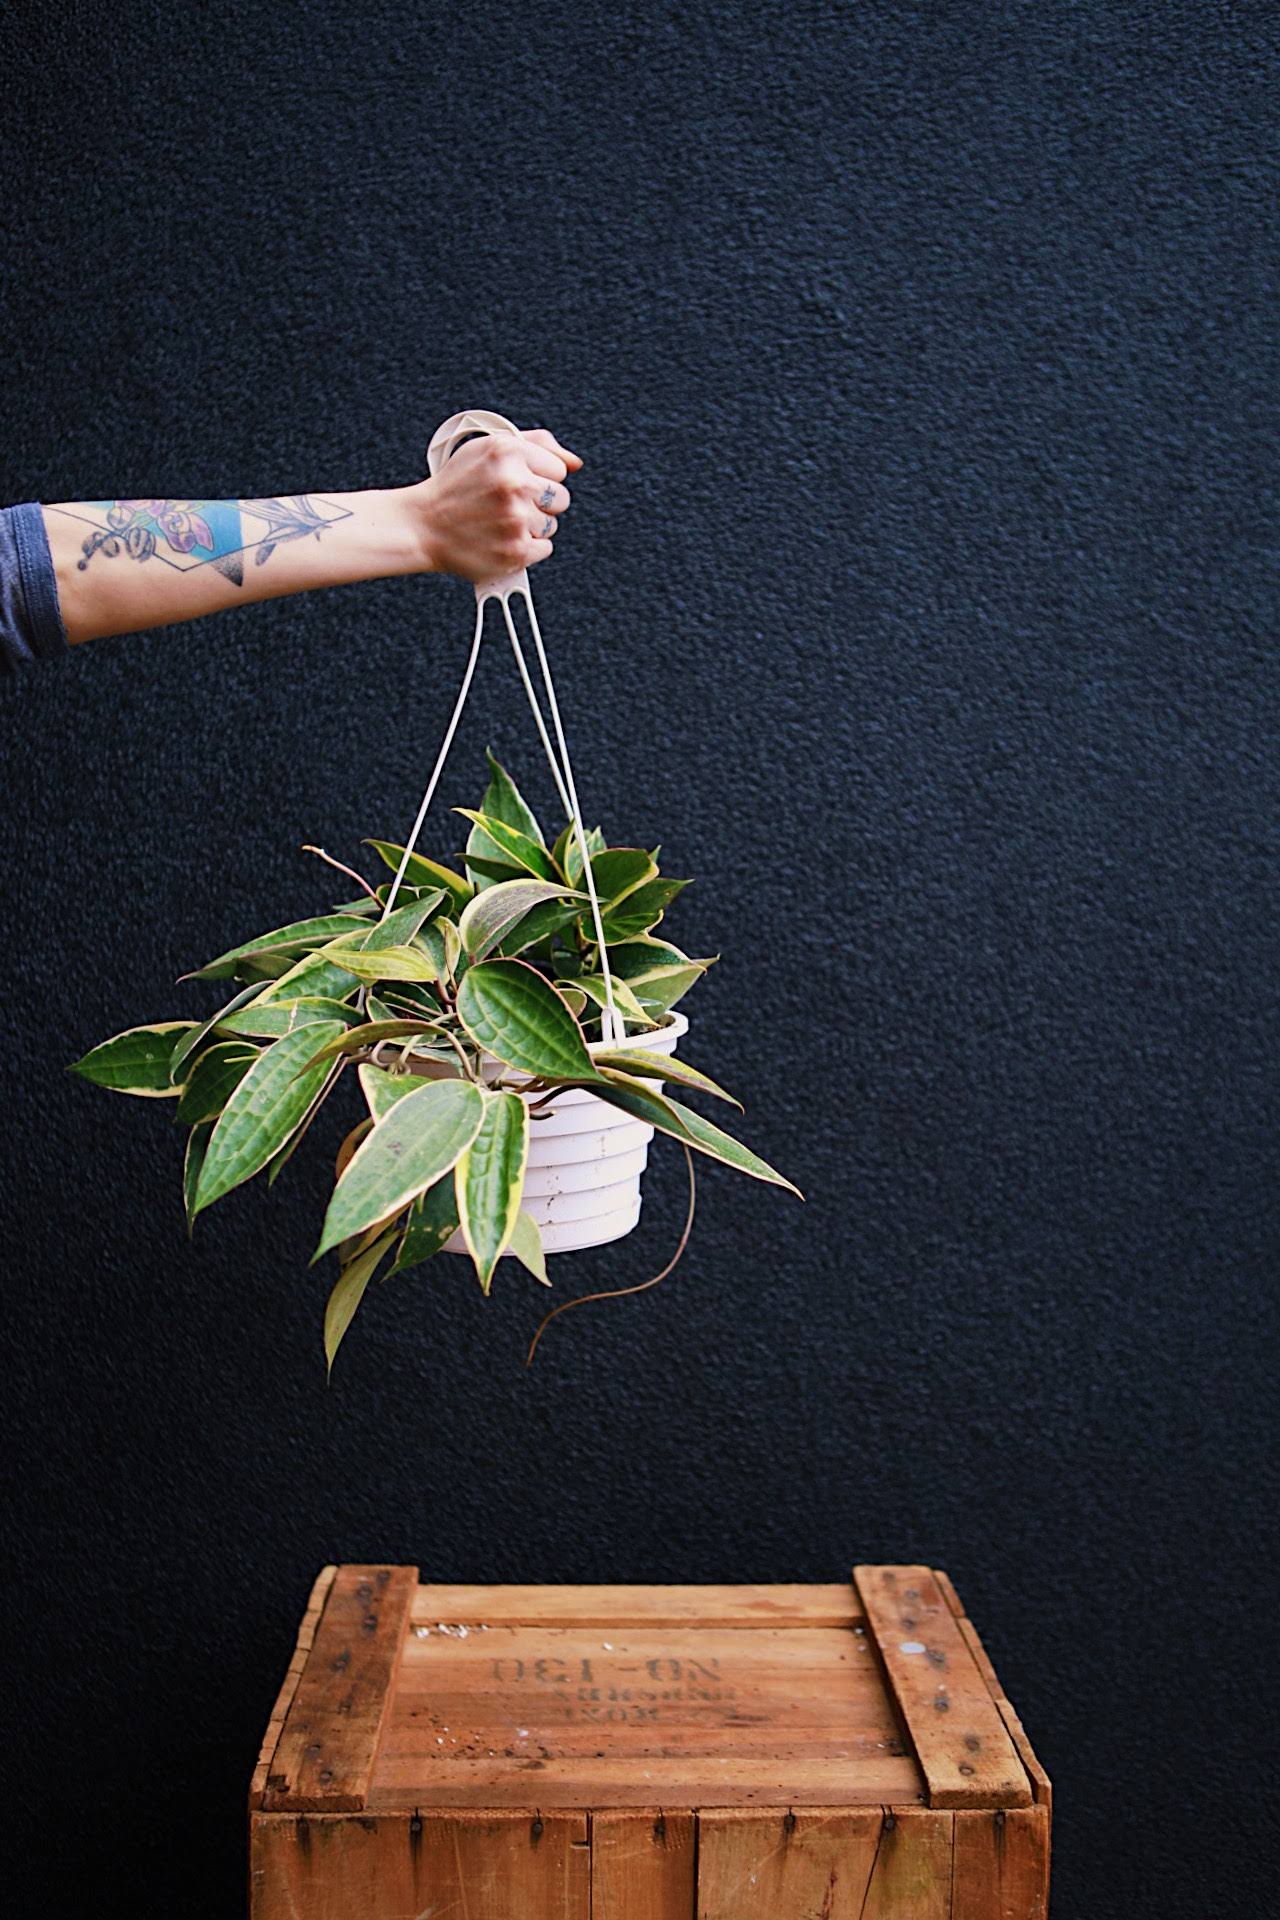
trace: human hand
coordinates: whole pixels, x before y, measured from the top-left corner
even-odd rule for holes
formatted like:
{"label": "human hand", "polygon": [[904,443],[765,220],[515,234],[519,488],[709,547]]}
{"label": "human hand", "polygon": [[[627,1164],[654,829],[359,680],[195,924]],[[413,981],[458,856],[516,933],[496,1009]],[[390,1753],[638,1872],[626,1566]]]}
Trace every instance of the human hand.
{"label": "human hand", "polygon": [[476,583],[515,573],[550,556],[559,517],[571,503],[565,478],[583,465],[579,456],[560,445],[547,429],[537,429],[518,435],[487,435],[464,443],[435,475],[405,493],[420,539],[424,570],[454,573]]}

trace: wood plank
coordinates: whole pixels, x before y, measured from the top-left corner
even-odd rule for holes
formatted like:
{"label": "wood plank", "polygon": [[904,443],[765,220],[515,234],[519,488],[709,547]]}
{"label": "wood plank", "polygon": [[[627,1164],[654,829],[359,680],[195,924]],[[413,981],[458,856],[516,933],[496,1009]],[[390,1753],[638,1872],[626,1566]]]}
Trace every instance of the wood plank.
{"label": "wood plank", "polygon": [[704,1627],[811,1626],[844,1627],[864,1625],[862,1608],[850,1584],[720,1585],[423,1585],[413,1601],[414,1625],[562,1626],[583,1628],[689,1624]]}
{"label": "wood plank", "polygon": [[591,1920],[693,1920],[696,1899],[697,1821],[692,1813],[670,1813],[650,1807],[640,1812],[597,1812],[591,1818],[592,1879]]}
{"label": "wood plank", "polygon": [[424,1920],[429,1915],[455,1915],[457,1920],[590,1920],[590,1852],[586,1816],[489,1813],[423,1814],[379,1818],[305,1814],[256,1814],[251,1825],[250,1920],[349,1920],[358,1915]]}
{"label": "wood plank", "polygon": [[307,1661],[289,1707],[263,1790],[262,1806],[269,1811],[345,1812],[364,1808],[394,1689],[394,1678],[418,1581],[415,1567],[343,1566],[330,1584]]}
{"label": "wood plank", "polygon": [[951,1920],[952,1814],[914,1808],[884,1808],[864,1813],[837,1813],[828,1808],[794,1809],[745,1814],[705,1811],[699,1817],[698,1920]]}
{"label": "wood plank", "polygon": [[331,1565],[322,1569],[314,1583],[300,1624],[293,1654],[264,1735],[257,1764],[251,1782],[249,1805],[251,1809],[262,1807],[269,1772],[282,1728],[313,1642],[315,1629],[337,1569]]}
{"label": "wood plank", "polygon": [[516,1627],[442,1631],[412,1628],[406,1640],[394,1704],[371,1790],[370,1806],[468,1804],[525,1805],[535,1791],[540,1804],[590,1807],[664,1805],[671,1808],[799,1801],[863,1805],[923,1799],[924,1781],[902,1742],[874,1649],[863,1632],[823,1626],[713,1629],[645,1623],[642,1627]]}
{"label": "wood plank", "polygon": [[967,1618],[958,1623],[976,1663],[981,1671],[1031,1782],[1035,1802],[1052,1810],[1052,1786],[1048,1775],[1036,1756],[1018,1714],[1004,1693],[996,1673],[976,1630]]}
{"label": "wood plank", "polygon": [[[878,1806],[887,1800],[907,1804],[923,1798],[921,1775],[912,1757],[785,1759],[706,1755],[698,1757],[614,1759],[605,1747],[599,1755],[528,1762],[516,1767],[502,1757],[466,1762],[430,1777],[430,1801],[441,1806],[527,1807],[534,1800],[540,1807],[596,1809],[661,1805],[675,1809],[786,1804],[798,1779],[804,1782],[805,1796],[832,1806]],[[423,1764],[419,1756],[383,1755],[368,1794],[367,1809],[374,1813],[427,1804]]]}
{"label": "wood plank", "polygon": [[882,1809],[860,1812],[796,1811],[775,1807],[767,1811],[736,1813],[716,1809],[699,1816],[697,1920],[807,1920],[810,1915],[823,1920],[860,1920],[873,1867],[883,1818]]}
{"label": "wood plank", "polygon": [[952,1920],[1044,1920],[1049,1906],[1049,1815],[1047,1806],[1038,1804],[1027,1808],[993,1811],[958,1811],[954,1816]]}
{"label": "wood plank", "polygon": [[1032,1803],[1031,1785],[1004,1721],[955,1618],[927,1567],[863,1567],[853,1570],[869,1626],[926,1783],[930,1808],[1015,1807]]}

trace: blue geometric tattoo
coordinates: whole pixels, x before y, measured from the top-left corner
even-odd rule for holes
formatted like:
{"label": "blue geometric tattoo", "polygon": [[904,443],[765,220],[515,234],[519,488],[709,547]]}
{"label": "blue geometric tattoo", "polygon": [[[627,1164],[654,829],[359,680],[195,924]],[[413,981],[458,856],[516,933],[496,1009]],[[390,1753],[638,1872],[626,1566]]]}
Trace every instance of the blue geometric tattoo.
{"label": "blue geometric tattoo", "polygon": [[264,565],[279,544],[312,535],[318,538],[325,527],[350,515],[350,510],[306,494],[265,499],[219,500],[128,499],[85,503],[81,511],[73,513],[65,507],[57,509],[95,529],[82,545],[81,571],[99,553],[110,559],[123,553],[140,562],[155,558],[183,572],[209,564],[235,584],[243,585],[243,555],[253,550],[255,565]]}

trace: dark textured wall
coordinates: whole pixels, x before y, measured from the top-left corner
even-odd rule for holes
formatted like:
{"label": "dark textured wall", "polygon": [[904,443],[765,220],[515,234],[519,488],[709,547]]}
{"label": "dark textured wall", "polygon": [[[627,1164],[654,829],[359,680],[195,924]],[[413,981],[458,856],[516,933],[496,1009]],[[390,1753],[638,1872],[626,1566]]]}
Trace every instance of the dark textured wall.
{"label": "dark textured wall", "polygon": [[[951,1570],[1059,1787],[1056,1913],[1064,1920],[1260,1913],[1267,1905],[1251,1722],[1276,1479],[1264,1418],[1274,1364],[1277,666],[1273,615],[1275,383],[1268,6],[765,4],[717,7],[161,6],[24,9],[8,22],[3,497],[319,490],[412,479],[437,421],[467,403],[550,425],[588,458],[556,558],[535,577],[592,812],[698,878],[670,930],[725,959],[695,1001],[691,1054],[746,1097],[750,1138],[806,1186],[808,1205],[709,1170],[692,1253],[657,1293],[558,1322],[531,1374],[520,1363],[541,1302],[506,1274],[487,1305],[459,1266],[387,1287],[367,1304],[327,1391],[317,1336],[328,1276],[306,1270],[329,1174],[323,1138],[274,1192],[235,1196],[184,1241],[167,1116],[69,1080],[63,1063],[108,1031],[207,1003],[173,978],[212,951],[332,897],[301,840],[343,851],[408,825],[461,667],[471,596],[455,581],[392,581],[85,648],[0,690],[5,743],[4,1339],[19,1722],[6,1745],[26,1912],[65,1913],[84,1865],[110,1863],[92,1910],[227,1916],[241,1897],[243,1788],[313,1572],[326,1558],[414,1560],[440,1580],[841,1578],[853,1559],[926,1559]],[[487,740],[547,795],[507,658],[493,645],[455,755],[448,798],[472,801]],[[567,1291],[640,1278],[667,1257],[682,1207],[680,1156],[656,1149],[643,1228],[620,1249],[563,1263]]]}

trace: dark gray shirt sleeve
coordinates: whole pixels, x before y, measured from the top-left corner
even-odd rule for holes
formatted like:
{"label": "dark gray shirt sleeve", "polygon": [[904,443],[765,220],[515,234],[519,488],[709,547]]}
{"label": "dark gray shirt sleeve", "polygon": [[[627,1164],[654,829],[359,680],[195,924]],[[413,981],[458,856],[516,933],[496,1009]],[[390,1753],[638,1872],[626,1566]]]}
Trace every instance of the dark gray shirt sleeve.
{"label": "dark gray shirt sleeve", "polygon": [[54,571],[42,512],[39,504],[27,503],[0,510],[0,674],[8,673],[23,664],[64,651],[67,638],[60,611]]}

